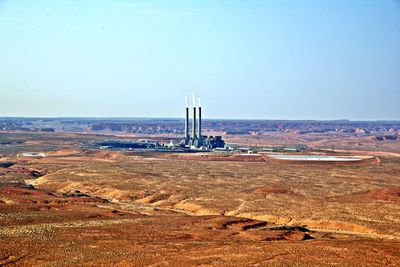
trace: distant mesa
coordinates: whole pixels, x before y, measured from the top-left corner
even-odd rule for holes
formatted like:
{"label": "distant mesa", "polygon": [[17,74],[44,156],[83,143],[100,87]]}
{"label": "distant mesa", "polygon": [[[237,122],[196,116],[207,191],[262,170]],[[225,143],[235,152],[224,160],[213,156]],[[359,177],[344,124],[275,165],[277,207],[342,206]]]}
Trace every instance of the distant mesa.
{"label": "distant mesa", "polygon": [[356,128],[355,131],[356,134],[360,134],[364,135],[366,134],[370,134],[370,131],[364,128]]}

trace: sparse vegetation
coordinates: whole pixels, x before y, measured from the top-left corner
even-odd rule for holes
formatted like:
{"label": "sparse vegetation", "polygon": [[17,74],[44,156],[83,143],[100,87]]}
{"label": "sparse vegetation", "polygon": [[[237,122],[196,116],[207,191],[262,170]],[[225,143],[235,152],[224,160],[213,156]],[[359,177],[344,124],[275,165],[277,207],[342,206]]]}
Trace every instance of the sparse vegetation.
{"label": "sparse vegetation", "polygon": [[[360,165],[294,164],[262,160],[249,160],[245,157],[232,158],[213,153],[206,158],[194,154],[180,155],[88,149],[86,144],[98,136],[65,135],[57,134],[53,138],[46,133],[29,135],[29,142],[24,141],[24,134],[15,135],[13,139],[24,143],[3,147],[3,162],[14,162],[14,166],[0,167],[0,247],[2,263],[13,262],[23,265],[55,264],[61,261],[68,265],[135,263],[139,265],[157,264],[161,262],[179,262],[183,265],[208,264],[223,266],[258,264],[266,259],[269,264],[307,263],[324,264],[330,263],[381,264],[398,262],[400,258],[400,220],[399,215],[400,193],[400,157],[390,154],[380,158],[380,165],[373,163]],[[46,156],[42,158],[20,157],[22,150],[33,151],[36,144]],[[159,255],[153,256],[155,250]]]}

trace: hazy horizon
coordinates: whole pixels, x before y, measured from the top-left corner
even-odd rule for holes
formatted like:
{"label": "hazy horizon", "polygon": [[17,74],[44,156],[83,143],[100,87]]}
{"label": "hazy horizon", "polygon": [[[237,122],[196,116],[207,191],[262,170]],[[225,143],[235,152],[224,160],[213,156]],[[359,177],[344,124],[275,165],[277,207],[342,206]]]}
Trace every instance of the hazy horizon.
{"label": "hazy horizon", "polygon": [[28,117],[157,118],[180,118],[184,117],[185,95],[190,99],[193,90],[202,98],[204,119],[295,120],[395,121],[400,119],[398,104],[400,97],[400,2],[395,0],[315,1],[249,1],[243,2],[221,1],[205,1],[199,2],[171,1],[167,3],[160,1],[44,1],[0,0],[0,117]]}
{"label": "hazy horizon", "polygon": [[[62,120],[63,119],[82,119],[105,120],[184,120],[184,117],[105,117],[101,116],[93,117],[77,116],[73,117],[69,116],[49,116],[45,117],[41,116],[33,117],[35,116],[1,116],[0,119],[58,119]],[[202,118],[203,121],[225,121],[223,120],[230,121],[284,121],[302,122],[300,121],[308,122],[306,121],[314,122],[312,121],[319,122],[352,122],[350,123],[359,122],[391,122],[400,123],[400,120],[360,120],[338,119],[278,119],[264,119],[242,118],[243,119],[235,118]]]}

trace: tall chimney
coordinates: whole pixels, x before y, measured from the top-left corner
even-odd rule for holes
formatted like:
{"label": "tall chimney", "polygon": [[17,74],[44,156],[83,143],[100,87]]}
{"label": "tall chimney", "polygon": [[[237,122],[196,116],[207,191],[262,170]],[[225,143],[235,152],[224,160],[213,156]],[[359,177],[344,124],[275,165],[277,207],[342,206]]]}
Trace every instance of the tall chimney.
{"label": "tall chimney", "polygon": [[197,133],[198,139],[198,145],[200,146],[204,145],[202,143],[202,130],[201,126],[202,124],[201,109],[201,105],[200,98],[198,98],[198,135]]}
{"label": "tall chimney", "polygon": [[189,111],[188,100],[186,96],[185,98],[186,106],[185,111],[186,109],[185,124],[185,145],[188,145],[189,143],[189,138],[190,140],[189,133]]}
{"label": "tall chimney", "polygon": [[196,139],[196,109],[195,96],[193,91],[193,112],[192,129],[192,142],[193,144]]}

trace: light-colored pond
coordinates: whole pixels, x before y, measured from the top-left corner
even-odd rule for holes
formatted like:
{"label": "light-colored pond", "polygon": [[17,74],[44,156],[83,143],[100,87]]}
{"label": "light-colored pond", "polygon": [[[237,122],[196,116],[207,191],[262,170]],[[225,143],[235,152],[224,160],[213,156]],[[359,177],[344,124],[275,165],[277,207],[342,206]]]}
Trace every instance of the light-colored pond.
{"label": "light-colored pond", "polygon": [[279,154],[275,154],[273,155],[268,155],[271,157],[275,159],[283,160],[300,161],[358,161],[373,158],[370,156],[341,156],[321,155],[295,155]]}
{"label": "light-colored pond", "polygon": [[43,157],[47,156],[43,153],[39,152],[25,152],[20,154],[24,157]]}

